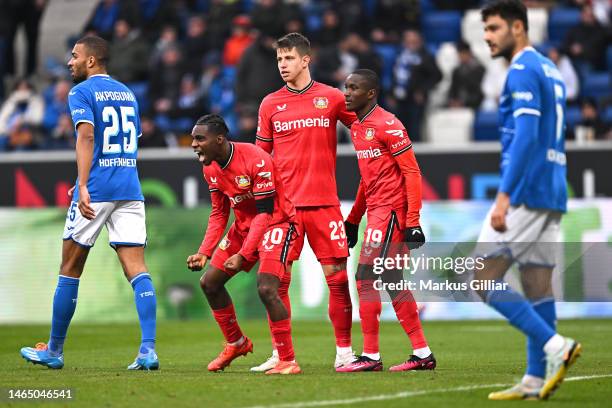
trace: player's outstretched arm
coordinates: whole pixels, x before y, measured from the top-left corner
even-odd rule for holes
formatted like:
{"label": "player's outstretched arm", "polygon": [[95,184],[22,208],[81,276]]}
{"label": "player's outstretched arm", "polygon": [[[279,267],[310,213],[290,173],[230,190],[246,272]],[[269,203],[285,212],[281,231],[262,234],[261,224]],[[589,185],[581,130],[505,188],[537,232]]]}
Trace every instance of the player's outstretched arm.
{"label": "player's outstretched arm", "polygon": [[76,152],[77,159],[79,195],[78,208],[84,218],[91,220],[95,217],[95,212],[91,206],[90,197],[87,186],[90,174],[92,164],[94,147],[94,128],[92,124],[86,122],[78,123],[77,131]]}

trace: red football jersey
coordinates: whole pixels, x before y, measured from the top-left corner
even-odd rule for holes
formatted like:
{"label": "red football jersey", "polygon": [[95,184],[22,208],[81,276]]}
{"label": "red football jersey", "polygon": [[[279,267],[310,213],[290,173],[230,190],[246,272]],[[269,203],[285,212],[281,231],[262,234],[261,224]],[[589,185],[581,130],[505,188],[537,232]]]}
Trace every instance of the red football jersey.
{"label": "red football jersey", "polygon": [[[362,184],[368,209],[384,206],[389,206],[396,209],[405,207],[408,202],[409,223],[418,223],[418,212],[421,206],[420,186],[413,199],[412,209],[405,190],[412,180],[405,180],[399,163],[396,157],[410,150],[412,145],[404,126],[393,114],[376,105],[363,119],[354,122],[351,128],[351,138],[357,154],[358,163],[362,179]],[[418,176],[418,184],[420,185],[420,173],[416,160],[412,159],[410,163]],[[416,221],[409,214],[416,211]]]}
{"label": "red football jersey", "polygon": [[313,81],[300,92],[286,86],[265,97],[260,106],[257,136],[257,145],[273,153],[275,164],[285,185],[288,196],[296,207],[325,206],[339,206],[336,183],[336,151],[337,143],[336,126],[338,119],[348,127],[357,119],[355,113],[346,111],[344,95],[341,90]]}
{"label": "red football jersey", "polygon": [[213,207],[207,228],[207,233],[201,248],[201,253],[211,254],[221,237],[226,225],[230,207],[234,210],[235,219],[234,223],[237,230],[246,237],[253,218],[258,214],[255,201],[267,197],[274,196],[274,212],[268,227],[292,220],[295,216],[295,209],[292,203],[287,199],[283,184],[276,171],[271,156],[260,148],[252,144],[230,142],[231,154],[228,163],[223,167],[214,161],[208,166],[203,166],[204,179],[209,186],[213,203]]}

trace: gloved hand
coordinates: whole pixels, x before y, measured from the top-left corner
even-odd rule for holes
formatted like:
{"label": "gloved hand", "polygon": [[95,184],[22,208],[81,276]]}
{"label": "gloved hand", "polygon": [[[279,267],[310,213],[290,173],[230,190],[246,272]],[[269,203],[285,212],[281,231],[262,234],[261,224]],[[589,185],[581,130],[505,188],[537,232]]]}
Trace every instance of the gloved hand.
{"label": "gloved hand", "polygon": [[358,237],[359,225],[354,224],[347,221],[344,221],[345,230],[347,239],[347,243],[349,248],[353,248],[356,244],[358,241]]}
{"label": "gloved hand", "polygon": [[404,230],[404,240],[408,245],[409,249],[416,249],[422,246],[426,241],[425,236],[420,226],[415,226],[413,227],[409,227]]}

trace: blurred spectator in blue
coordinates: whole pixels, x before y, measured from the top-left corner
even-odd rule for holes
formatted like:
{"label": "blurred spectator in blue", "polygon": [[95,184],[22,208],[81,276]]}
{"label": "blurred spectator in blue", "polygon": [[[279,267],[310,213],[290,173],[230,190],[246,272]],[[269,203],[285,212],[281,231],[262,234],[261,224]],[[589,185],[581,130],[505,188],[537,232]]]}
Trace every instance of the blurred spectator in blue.
{"label": "blurred spectator in blue", "polygon": [[461,41],[456,46],[458,54],[459,62],[458,66],[453,70],[451,84],[448,96],[448,103],[449,107],[454,108],[468,107],[475,110],[480,106],[484,96],[481,89],[481,85],[485,72],[485,68],[474,56],[468,43]]}
{"label": "blurred spectator in blue", "polygon": [[144,61],[147,61],[150,49],[150,47],[141,35],[139,30],[132,27],[128,21],[120,19],[115,24],[114,35],[112,43],[110,44],[108,70],[110,75],[122,82],[134,82],[146,80],[148,75],[148,68]]}
{"label": "blurred spectator in blue", "polygon": [[128,21],[133,25],[139,22],[139,17],[137,5],[134,0],[126,0],[122,1],[116,0],[100,0],[90,16],[84,27],[83,32],[94,32],[101,37],[109,41],[111,40],[113,36],[115,23],[120,19],[124,19]]}
{"label": "blurred spectator in blue", "polygon": [[412,141],[421,141],[421,126],[429,93],[441,79],[442,75],[433,56],[425,49],[420,33],[414,30],[406,30],[403,34],[402,49],[395,62],[393,72],[393,98],[389,101],[391,106],[395,108],[396,114],[405,126]]}
{"label": "blurred spectator in blue", "polygon": [[169,117],[174,120],[179,120],[188,125],[186,127],[182,126],[180,128],[188,128],[201,116],[208,111],[208,107],[204,101],[202,95],[201,90],[193,75],[189,74],[185,74],[181,80],[179,95],[176,100],[172,101],[172,106],[169,112]]}
{"label": "blurred spectator in blue", "polygon": [[186,36],[183,42],[183,54],[185,57],[185,63],[188,68],[198,71],[204,56],[211,48],[206,30],[206,21],[200,16],[193,16],[188,19]]}
{"label": "blurred spectator in blue", "polygon": [[329,8],[324,11],[322,18],[322,24],[320,30],[314,34],[313,38],[319,46],[324,47],[334,45],[342,35],[342,28],[340,24],[340,18],[338,14],[334,9]]}
{"label": "blurred spectator in blue", "polygon": [[579,92],[579,80],[575,70],[569,58],[559,52],[558,48],[550,47],[547,54],[551,61],[556,65],[560,72],[566,87],[566,98],[569,103],[575,102]]}
{"label": "blurred spectator in blue", "polygon": [[149,67],[156,67],[160,62],[163,54],[167,49],[172,48],[178,48],[180,45],[178,41],[178,35],[177,30],[174,26],[166,25],[162,29],[158,39],[155,43],[149,60]]}
{"label": "blurred spectator in blue", "polygon": [[260,33],[256,40],[244,53],[237,67],[235,82],[235,95],[237,112],[241,116],[243,112],[250,112],[257,111],[261,100],[269,93],[277,90],[284,85],[279,73],[276,60],[276,52],[273,46],[276,38],[267,33]]}
{"label": "blurred spectator in blue", "polygon": [[599,115],[597,103],[593,98],[586,98],[581,101],[581,120],[574,130],[576,140],[581,142],[595,140],[612,140],[612,129],[611,125],[604,122]]}
{"label": "blurred spectator in blue", "polygon": [[177,100],[179,95],[181,81],[185,71],[180,50],[178,48],[170,47],[164,51],[160,62],[149,75],[149,97],[156,114],[167,114],[173,106],[173,101]]}
{"label": "blurred spectator in blue", "polygon": [[23,26],[25,32],[26,42],[26,56],[25,75],[29,77],[34,74],[37,68],[39,29],[40,22],[45,8],[47,4],[47,0],[5,0],[0,8],[6,31],[5,47],[4,54],[0,54],[0,59],[4,59],[4,72],[12,75],[16,74],[15,67],[15,50],[14,45],[16,34],[18,29]]}
{"label": "blurred spectator in blue", "polygon": [[607,29],[598,22],[590,5],[584,5],[581,10],[581,16],[580,23],[569,30],[563,45],[562,52],[568,55],[577,66],[581,73],[590,69],[599,70],[605,70],[605,57],[606,47],[609,43],[609,35]]}
{"label": "blurred spectator in blue", "polygon": [[330,46],[321,50],[317,57],[315,68],[315,79],[331,86],[342,88],[347,76],[355,70],[359,68],[370,69],[380,74],[381,66],[381,62],[379,57],[376,53],[372,51],[368,43],[356,32],[349,32],[339,41],[337,46]]}
{"label": "blurred spectator in blue", "polygon": [[240,13],[240,2],[235,0],[211,0],[209,9],[207,15],[208,28],[207,31],[208,40],[210,45],[213,49],[221,51],[224,45],[225,39],[230,35],[232,26],[232,19]]}
{"label": "blurred spectator in blue", "polygon": [[40,128],[44,115],[44,102],[42,97],[36,93],[32,85],[26,79],[21,79],[17,81],[12,92],[0,108],[0,143],[6,150],[28,150],[36,147],[40,141]]}
{"label": "blurred spectator in blue", "polygon": [[[170,145],[167,139],[166,134],[159,129],[155,123],[152,117],[147,115],[141,115],[141,128],[142,134],[138,141],[138,148],[161,147],[167,147]],[[170,140],[174,139],[172,135],[167,135]],[[175,141],[172,145],[176,145]]]}
{"label": "blurred spectator in blue", "polygon": [[223,64],[227,66],[233,66],[237,64],[245,51],[254,41],[255,37],[251,30],[251,23],[250,18],[246,15],[239,15],[234,18],[232,22],[232,34],[225,43],[223,54]]}
{"label": "blurred spectator in blue", "polygon": [[66,115],[70,118],[69,114],[68,99],[68,94],[72,86],[71,82],[65,79],[59,79],[52,87],[52,92],[45,92],[44,109],[44,116],[42,122],[42,126],[47,134],[52,134],[60,122],[61,115]]}

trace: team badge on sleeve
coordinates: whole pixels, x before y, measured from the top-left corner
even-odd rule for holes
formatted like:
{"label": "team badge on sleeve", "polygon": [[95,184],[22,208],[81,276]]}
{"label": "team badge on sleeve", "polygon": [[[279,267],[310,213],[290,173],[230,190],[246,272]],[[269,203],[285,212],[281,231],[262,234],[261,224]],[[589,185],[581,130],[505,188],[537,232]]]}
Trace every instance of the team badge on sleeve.
{"label": "team badge on sleeve", "polygon": [[235,181],[239,188],[244,189],[248,189],[251,185],[251,181],[248,175],[240,175],[235,177]]}
{"label": "team badge on sleeve", "polygon": [[327,98],[325,97],[315,97],[313,100],[313,101],[315,108],[320,109],[327,109],[329,102]]}
{"label": "team badge on sleeve", "polygon": [[373,140],[375,135],[375,129],[373,128],[367,128],[365,134],[365,139],[369,141]]}
{"label": "team badge on sleeve", "polygon": [[230,245],[230,242],[226,235],[219,244],[219,248],[222,250],[226,250]]}

